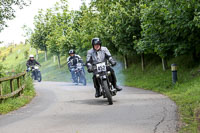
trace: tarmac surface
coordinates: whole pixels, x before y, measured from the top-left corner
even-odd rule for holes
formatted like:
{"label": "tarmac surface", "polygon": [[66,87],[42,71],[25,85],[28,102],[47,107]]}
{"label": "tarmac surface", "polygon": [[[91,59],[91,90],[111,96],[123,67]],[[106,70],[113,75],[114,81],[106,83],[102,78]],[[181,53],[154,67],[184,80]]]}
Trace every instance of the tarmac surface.
{"label": "tarmac surface", "polygon": [[124,88],[122,92],[118,92],[116,96],[113,97],[114,103],[113,105],[108,105],[107,99],[99,98],[98,99],[94,98],[94,91],[93,86],[76,86],[72,83],[56,82],[43,82],[39,83],[34,83],[36,88],[37,96],[33,99],[31,103],[26,106],[21,108],[18,110],[5,115],[0,115],[0,133],[176,133],[178,121],[177,112],[177,108],[174,102],[167,97],[151,91],[129,87],[122,87]]}

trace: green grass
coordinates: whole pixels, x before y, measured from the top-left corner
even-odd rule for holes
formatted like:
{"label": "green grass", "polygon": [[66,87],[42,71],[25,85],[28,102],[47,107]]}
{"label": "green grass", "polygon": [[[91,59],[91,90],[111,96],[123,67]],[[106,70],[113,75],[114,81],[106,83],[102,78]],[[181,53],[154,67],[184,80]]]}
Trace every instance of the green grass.
{"label": "green grass", "polygon": [[[58,67],[57,57],[56,56],[56,61],[54,62],[53,56],[49,51],[47,55],[48,58],[46,62],[44,58],[44,53],[43,51],[39,51],[39,58],[37,61],[43,66],[40,68],[42,75],[42,80],[45,81],[54,81],[67,82],[71,82],[71,75],[68,70],[67,63],[67,57],[65,56],[61,56],[61,68]],[[7,70],[5,71],[11,71],[15,72],[19,64],[25,68],[26,66],[26,62],[28,59],[28,57],[25,57],[24,52],[27,51],[28,51],[29,55],[31,54],[36,55],[36,51],[34,48],[30,48],[30,45],[28,44],[26,45],[17,45],[16,47],[12,46],[11,46],[7,48],[1,48],[1,50],[0,57],[6,55],[6,59],[5,61],[1,61],[1,57],[0,59],[0,60],[4,67],[6,66]],[[86,74],[86,79],[87,77],[88,82],[91,82],[91,74]],[[12,53],[9,53],[9,52],[12,47]],[[18,56],[17,60],[16,57],[16,56]],[[84,56],[86,56],[85,54]],[[85,61],[85,58],[84,59]]]}
{"label": "green grass", "polygon": [[[71,82],[71,75],[68,69],[67,64],[67,57],[65,56],[61,56],[61,68],[58,67],[58,65],[57,56],[55,61],[54,63],[53,55],[48,52],[48,59],[46,62],[44,58],[44,54],[43,52],[39,54],[39,58],[38,62],[40,62],[42,66],[40,69],[42,73],[43,82],[44,81],[50,81],[67,82]],[[87,82],[92,82],[92,74],[90,74],[86,73]],[[85,58],[84,59],[85,61]]]}
{"label": "green grass", "polygon": [[125,85],[130,86],[152,90],[163,94],[168,96],[174,101],[175,101],[178,106],[178,108],[181,120],[183,123],[183,125],[180,131],[180,133],[196,133],[198,132],[197,127],[197,123],[195,115],[195,112],[199,109],[200,105],[200,75],[198,71],[199,67],[195,66],[197,67],[188,68],[189,65],[185,65],[189,63],[189,61],[187,57],[183,57],[178,59],[174,59],[169,62],[169,64],[176,62],[178,65],[179,63],[178,72],[178,83],[175,85],[172,84],[171,74],[172,75],[170,70],[164,71],[162,70],[162,66],[160,65],[155,65],[159,63],[152,63],[147,65],[144,73],[141,70],[140,64],[136,64],[132,65],[129,69],[124,71],[125,77],[126,77],[125,81]]}
{"label": "green grass", "polygon": [[[25,64],[26,60],[24,54],[25,51],[27,51],[31,54],[34,53],[33,49],[30,49],[30,45],[19,45],[15,47],[14,46],[10,46],[7,48],[1,48],[0,58],[1,57],[6,55],[6,59],[5,60],[0,62],[3,67],[4,67],[3,72],[1,69],[1,73],[3,73],[4,78],[5,77],[11,76],[21,72],[24,71],[26,67],[22,64]],[[0,102],[0,114],[5,114],[9,112],[17,109],[25,105],[30,102],[35,95],[35,91],[33,86],[32,79],[28,76],[26,76],[26,80],[21,83],[23,83],[24,82],[26,86],[22,95],[17,97],[11,98],[1,101]],[[3,95],[10,93],[11,93],[11,91],[9,85],[10,84],[9,81],[7,81],[2,83],[3,91]],[[15,90],[17,87],[17,81],[15,80],[14,79],[13,83]],[[12,48],[12,52],[8,52],[11,50],[8,50]],[[9,73],[9,74],[6,72],[15,72],[13,73]],[[15,57],[17,56],[18,58]]]}
{"label": "green grass", "polygon": [[[58,61],[54,62],[53,59],[53,55],[49,54],[49,51],[48,54],[48,60],[46,61],[44,61],[44,52],[40,51],[39,51],[39,57],[38,62],[40,62],[42,66],[40,69],[42,73],[43,82],[44,81],[68,81],[70,80],[69,73],[67,70],[66,61],[66,57],[62,56],[61,59],[61,68],[58,67],[57,62]],[[36,55],[36,51],[35,49],[30,47],[30,45],[26,44],[28,45],[17,45],[16,47],[12,46],[11,46],[7,48],[1,48],[1,50],[0,57],[6,55],[6,60],[1,62],[6,69],[7,72],[15,72],[17,68],[19,65],[23,66],[24,70],[26,69],[26,62],[28,59],[28,57],[25,57],[24,52],[27,51],[28,51],[28,56],[31,54]],[[9,49],[12,48],[12,53],[9,53]],[[16,57],[16,56],[18,56],[17,60]]]}
{"label": "green grass", "polygon": [[35,95],[35,91],[32,83],[32,79],[30,77],[26,76],[25,84],[26,86],[24,90],[24,92],[21,96],[12,98],[10,98],[6,100],[1,101],[0,106],[0,114],[5,114],[11,111],[13,111],[23,106],[24,106],[30,102]]}
{"label": "green grass", "polygon": [[[0,57],[4,56],[5,55],[6,55],[6,59],[7,60],[3,61],[0,60],[1,62],[4,66],[5,67],[10,71],[10,70],[12,71],[16,71],[14,70],[18,67],[17,66],[25,64],[25,63],[27,59],[27,57],[25,57],[24,52],[27,51],[28,51],[28,55],[31,54],[35,54],[35,50],[34,48],[30,48],[30,45],[19,45],[15,46],[17,47],[11,46],[7,48],[2,48],[2,53],[1,51]],[[10,53],[8,52],[11,47],[12,49],[12,53]]]}
{"label": "green grass", "polygon": [[45,60],[44,57],[44,53],[40,53],[42,54],[39,54],[39,58],[38,62],[40,62],[42,66],[40,69],[42,74],[43,81],[68,81],[70,80],[69,73],[67,70],[66,61],[66,57],[61,57],[61,68],[58,67],[57,58],[55,62],[54,63],[53,56],[49,54],[48,55],[48,59],[47,61],[43,61]]}

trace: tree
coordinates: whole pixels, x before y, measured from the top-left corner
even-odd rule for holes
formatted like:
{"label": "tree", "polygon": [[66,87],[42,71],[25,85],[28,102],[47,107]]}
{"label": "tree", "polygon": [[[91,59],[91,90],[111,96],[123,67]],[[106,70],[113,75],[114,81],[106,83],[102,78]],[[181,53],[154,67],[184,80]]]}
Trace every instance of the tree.
{"label": "tree", "polygon": [[14,18],[15,17],[15,13],[14,6],[16,6],[21,9],[25,6],[28,6],[30,3],[30,1],[26,0],[1,0],[0,3],[0,32],[5,28],[3,27],[7,27],[6,22],[8,20],[10,20]]}
{"label": "tree", "polygon": [[200,58],[200,40],[199,36],[200,32],[200,2],[193,0],[190,1],[186,0],[164,0],[114,0],[110,1],[106,0],[92,0],[88,8],[84,2],[79,11],[68,11],[67,0],[62,0],[53,7],[45,11],[41,10],[35,18],[34,25],[35,23],[35,28],[31,36],[31,44],[36,48],[46,51],[48,50],[59,58],[60,55],[67,55],[69,49],[73,48],[82,53],[86,54],[87,49],[91,48],[91,39],[95,37],[99,37],[103,40],[103,45],[108,47],[113,54],[124,58],[125,69],[128,67],[130,56],[134,56],[137,54],[141,55],[142,70],[144,70],[145,64],[144,59],[145,55],[153,54],[158,56],[162,59],[163,70],[167,70],[167,59],[185,54],[193,56],[194,61],[198,61]]}
{"label": "tree", "polygon": [[127,55],[132,55],[136,53],[134,48],[135,42],[140,39],[140,35],[141,29],[140,24],[139,13],[140,9],[138,5],[139,4],[139,0],[133,0],[135,1],[129,0],[119,0],[121,1],[116,0],[112,1],[96,0],[97,1],[93,1],[93,5],[95,5],[95,6],[100,13],[100,20],[102,21],[103,27],[103,31],[100,33],[103,33],[103,39],[105,39],[108,45],[107,45],[115,54],[119,54],[124,56],[125,69],[128,66]]}
{"label": "tree", "polygon": [[58,57],[58,66],[61,67],[60,64],[60,54],[65,55],[72,46],[73,44],[71,43],[73,39],[72,34],[73,36],[72,23],[71,14],[68,9],[67,2],[66,0],[61,0],[61,1],[55,4],[53,8],[50,8],[45,11],[41,10],[40,10],[38,14],[35,18],[35,28],[33,34],[32,32],[31,40],[31,44],[36,48],[38,48],[45,51],[49,50],[50,52]]}
{"label": "tree", "polygon": [[199,2],[195,1],[179,0],[175,1],[169,0],[164,1],[160,0],[154,0],[156,1],[151,1],[146,4],[143,4],[143,7],[141,11],[141,19],[142,33],[142,37],[136,48],[138,51],[142,51],[148,53],[155,53],[162,58],[163,70],[165,70],[167,65],[166,64],[166,58],[168,58],[172,55],[178,56],[184,54],[193,53],[193,57],[195,60],[196,51],[199,47],[200,40],[198,36],[200,31],[198,27],[195,26],[194,19],[196,14],[199,10]]}
{"label": "tree", "polygon": [[[70,35],[70,34],[69,30],[71,29],[70,26],[70,22],[71,18],[67,6],[63,6],[68,4],[65,1],[64,0],[61,5],[58,5],[59,3],[56,4],[53,10],[48,10],[49,23],[48,21],[47,24],[48,22],[50,29],[51,27],[51,31],[47,37],[47,46],[51,53],[52,53],[58,57],[58,66],[61,67],[60,64],[60,55],[61,53],[65,53],[64,51],[66,50],[63,45],[67,45],[68,47],[68,43],[67,43],[69,38],[68,35]],[[64,8],[61,8],[62,7]],[[60,10],[61,9],[63,10]]]}
{"label": "tree", "polygon": [[31,36],[30,43],[31,41],[31,46],[32,46],[37,49],[39,49],[43,51],[45,51],[45,62],[47,59],[47,46],[46,41],[47,43],[47,37],[51,31],[50,30],[49,24],[47,23],[49,19],[48,16],[48,12],[46,15],[43,10],[41,10],[37,13],[39,14],[35,16],[34,21],[35,28]]}

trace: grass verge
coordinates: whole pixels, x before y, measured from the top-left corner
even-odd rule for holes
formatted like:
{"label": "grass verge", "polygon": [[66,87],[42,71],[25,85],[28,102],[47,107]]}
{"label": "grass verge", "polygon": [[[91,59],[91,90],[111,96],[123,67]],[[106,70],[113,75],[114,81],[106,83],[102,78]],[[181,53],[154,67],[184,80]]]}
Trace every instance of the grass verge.
{"label": "grass verge", "polygon": [[33,86],[32,79],[28,76],[26,76],[25,85],[26,86],[24,90],[24,92],[21,96],[7,99],[8,100],[1,101],[0,106],[0,114],[5,114],[12,111],[16,110],[21,107],[26,105],[27,104],[34,98],[35,94],[36,94]]}

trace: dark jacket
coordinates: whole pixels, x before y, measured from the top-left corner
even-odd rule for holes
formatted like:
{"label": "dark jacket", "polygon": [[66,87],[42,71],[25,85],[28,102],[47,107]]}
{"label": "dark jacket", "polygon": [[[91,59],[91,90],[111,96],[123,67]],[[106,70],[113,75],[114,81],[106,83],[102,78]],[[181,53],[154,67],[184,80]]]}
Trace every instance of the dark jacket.
{"label": "dark jacket", "polygon": [[69,70],[72,68],[70,67],[75,67],[77,63],[83,63],[83,62],[82,58],[78,55],[73,55],[75,56],[70,56],[67,58],[67,62]]}
{"label": "dark jacket", "polygon": [[26,64],[28,66],[26,67],[35,66],[36,64],[39,65],[41,64],[39,63],[35,60],[31,60],[29,59]]}

